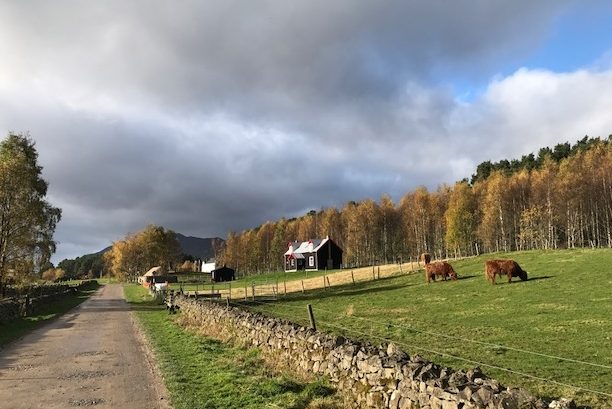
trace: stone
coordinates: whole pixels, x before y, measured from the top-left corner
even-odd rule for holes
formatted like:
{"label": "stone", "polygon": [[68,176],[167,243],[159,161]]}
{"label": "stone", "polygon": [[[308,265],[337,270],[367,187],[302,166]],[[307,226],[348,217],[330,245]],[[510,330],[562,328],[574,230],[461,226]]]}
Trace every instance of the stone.
{"label": "stone", "polygon": [[469,381],[466,375],[462,371],[458,371],[451,374],[448,381],[449,385],[454,386],[462,386],[469,382]]}
{"label": "stone", "polygon": [[483,379],[487,378],[486,377],[482,371],[478,366],[467,371],[466,376],[469,381],[473,382],[478,378]]}
{"label": "stone", "polygon": [[376,392],[373,392],[367,393],[366,398],[366,402],[367,406],[375,408],[378,408],[383,407],[384,400],[382,392],[374,391]]}
{"label": "stone", "polygon": [[381,358],[377,356],[373,356],[363,361],[360,369],[366,373],[371,373],[378,372],[382,370],[382,367]]}
{"label": "stone", "polygon": [[401,396],[400,392],[398,390],[394,390],[391,394],[390,396],[389,403],[389,409],[399,409],[399,407]]}
{"label": "stone", "polygon": [[499,397],[498,408],[503,409],[520,409],[519,406],[518,398],[512,394],[507,391],[504,391],[500,393]]}
{"label": "stone", "polygon": [[459,408],[459,404],[456,401],[444,400],[442,402],[442,409],[457,409]]}
{"label": "stone", "polygon": [[461,390],[457,396],[457,398],[465,402],[468,402],[472,400],[472,396],[474,392],[475,388],[472,386],[466,386]]}
{"label": "stone", "polygon": [[414,407],[414,402],[411,400],[407,398],[401,398],[399,404],[399,409],[413,409]]}
{"label": "stone", "polygon": [[432,396],[429,401],[431,409],[442,409],[442,401],[438,398],[434,396]]}
{"label": "stone", "polygon": [[408,360],[409,358],[408,354],[401,350],[397,345],[393,343],[389,343],[387,347],[387,351],[386,352],[388,356],[393,357],[397,360],[400,361],[404,360]]}
{"label": "stone", "polygon": [[[507,388],[505,396],[507,394],[517,401],[520,408],[528,408],[536,406],[536,401],[535,397],[525,390],[518,388]],[[545,408],[549,405],[543,402],[541,406]]]}
{"label": "stone", "polygon": [[576,405],[574,401],[570,399],[561,398],[558,400],[554,400],[550,403],[548,407],[550,408],[559,409],[576,409]]}
{"label": "stone", "polygon": [[494,393],[490,388],[486,387],[482,387],[477,390],[475,394],[480,400],[482,402],[485,404],[488,404],[488,402],[492,401],[494,397]]}
{"label": "stone", "polygon": [[376,372],[374,373],[367,373],[365,377],[370,385],[375,386],[380,385],[381,378],[380,373]]}
{"label": "stone", "polygon": [[495,393],[500,393],[502,390],[500,383],[496,380],[490,379],[486,379],[485,381],[484,379],[483,385],[489,388]]}

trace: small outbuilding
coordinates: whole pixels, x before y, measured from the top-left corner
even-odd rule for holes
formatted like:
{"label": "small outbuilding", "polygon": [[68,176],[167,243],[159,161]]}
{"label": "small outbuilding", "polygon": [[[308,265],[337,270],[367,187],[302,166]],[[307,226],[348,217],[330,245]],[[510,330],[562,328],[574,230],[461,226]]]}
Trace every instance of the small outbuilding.
{"label": "small outbuilding", "polygon": [[152,281],[152,277],[159,276],[163,273],[162,268],[161,266],[155,266],[157,267],[153,267],[146,272],[143,276],[138,277],[138,282],[144,286],[144,287],[148,288],[153,280]]}
{"label": "small outbuilding", "polygon": [[209,259],[211,260],[206,260],[202,262],[201,267],[201,272],[204,273],[211,273],[215,268],[216,270],[216,264],[214,259]]}
{"label": "small outbuilding", "polygon": [[218,268],[211,271],[211,281],[216,282],[220,282],[231,281],[235,280],[235,270],[228,267],[225,266]]}
{"label": "small outbuilding", "polygon": [[289,243],[287,252],[284,255],[284,266],[286,272],[296,271],[300,270],[313,271],[328,269],[329,270],[341,268],[342,262],[342,249],[327,236],[325,239],[314,239],[304,242],[295,241]]}

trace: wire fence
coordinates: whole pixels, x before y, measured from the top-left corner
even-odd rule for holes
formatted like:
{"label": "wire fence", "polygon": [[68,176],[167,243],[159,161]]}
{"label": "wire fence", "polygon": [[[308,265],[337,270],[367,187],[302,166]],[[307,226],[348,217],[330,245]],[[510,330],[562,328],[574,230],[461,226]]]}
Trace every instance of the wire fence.
{"label": "wire fence", "polygon": [[186,295],[196,297],[200,296],[205,297],[209,294],[218,294],[221,298],[252,300],[258,298],[271,298],[276,299],[281,296],[306,292],[323,289],[328,290],[335,287],[351,284],[360,284],[401,275],[418,273],[422,265],[417,261],[412,261],[406,263],[371,266],[348,270],[342,270],[329,273],[325,271],[311,272],[310,278],[307,273],[303,279],[293,279],[291,273],[278,276],[272,280],[264,282],[250,282],[244,279],[238,282],[208,283],[197,284],[189,286],[179,283],[179,289]]}
{"label": "wire fence", "polygon": [[[370,340],[374,339],[385,342],[392,342],[400,346],[406,347],[408,351],[420,351],[479,366],[488,368],[529,379],[542,383],[571,389],[577,391],[585,392],[612,399],[612,393],[595,389],[591,387],[579,386],[570,383],[555,380],[524,371],[464,357],[456,354],[425,347],[393,337],[385,336],[372,332],[368,333],[358,329],[352,328],[339,324],[339,317],[324,319],[317,315],[317,322],[344,334],[353,334]],[[607,370],[611,370],[612,366],[528,350],[506,346],[501,344],[485,342],[449,334],[443,334],[432,331],[419,331],[425,334],[450,339],[455,339],[487,347],[505,349],[523,354],[540,356],[551,360],[564,362]],[[307,321],[303,306],[292,305],[283,303],[274,303],[274,308],[280,307],[292,310],[300,309],[302,312],[280,314],[277,310],[272,309],[272,303],[258,300],[243,301],[227,299],[227,304],[282,317],[298,323]],[[334,316],[334,312],[318,308],[315,312],[322,312]],[[364,317],[350,316],[370,323],[374,321]],[[401,324],[390,324],[397,327],[409,327]]]}

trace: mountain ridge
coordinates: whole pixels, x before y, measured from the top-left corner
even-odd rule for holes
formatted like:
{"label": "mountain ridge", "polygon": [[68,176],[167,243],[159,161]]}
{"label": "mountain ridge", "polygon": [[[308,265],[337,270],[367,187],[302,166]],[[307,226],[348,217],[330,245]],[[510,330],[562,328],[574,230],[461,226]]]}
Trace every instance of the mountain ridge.
{"label": "mountain ridge", "polygon": [[[208,260],[215,257],[215,246],[220,246],[226,241],[218,237],[212,237],[204,238],[193,236],[186,236],[180,233],[175,233],[180,246],[183,256],[197,259]],[[97,252],[82,255],[73,259],[64,259],[58,263],[58,267],[64,269],[68,277],[85,275],[90,271],[97,272],[101,270],[103,265],[102,256],[112,248],[112,245]]]}

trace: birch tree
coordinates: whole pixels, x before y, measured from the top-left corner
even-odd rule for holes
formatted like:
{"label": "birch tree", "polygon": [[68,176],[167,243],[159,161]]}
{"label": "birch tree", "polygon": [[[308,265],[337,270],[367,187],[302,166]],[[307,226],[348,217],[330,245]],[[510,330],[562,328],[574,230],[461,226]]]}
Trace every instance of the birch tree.
{"label": "birch tree", "polygon": [[0,144],[0,283],[7,274],[16,275],[26,275],[38,270],[42,264],[46,264],[55,250],[53,235],[57,224],[61,217],[61,210],[50,205],[46,200],[48,184],[42,177],[42,167],[38,165],[38,153],[33,142],[28,135],[10,133]]}

